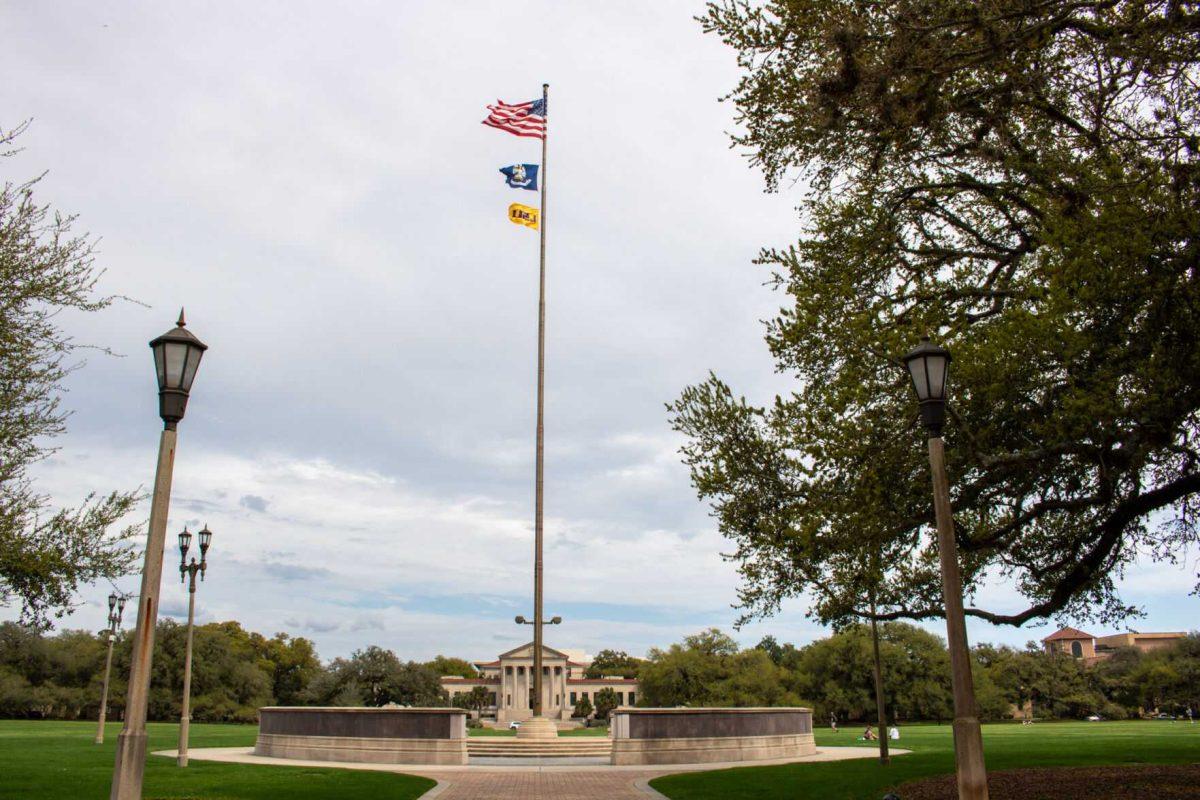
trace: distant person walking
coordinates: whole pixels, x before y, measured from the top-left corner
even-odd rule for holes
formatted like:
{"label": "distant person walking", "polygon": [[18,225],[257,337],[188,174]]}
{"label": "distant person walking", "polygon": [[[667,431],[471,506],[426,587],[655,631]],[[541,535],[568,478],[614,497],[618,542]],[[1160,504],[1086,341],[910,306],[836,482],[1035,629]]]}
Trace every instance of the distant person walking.
{"label": "distant person walking", "polygon": [[833,732],[837,733],[837,719],[835,713],[831,713],[830,718],[830,726]]}

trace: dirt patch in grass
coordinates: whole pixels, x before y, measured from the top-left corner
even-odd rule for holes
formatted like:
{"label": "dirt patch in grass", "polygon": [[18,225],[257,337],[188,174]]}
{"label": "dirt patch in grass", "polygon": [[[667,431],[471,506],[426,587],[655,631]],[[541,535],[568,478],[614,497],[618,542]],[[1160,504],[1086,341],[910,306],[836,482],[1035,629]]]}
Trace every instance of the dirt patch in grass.
{"label": "dirt patch in grass", "polygon": [[[1200,765],[1046,768],[1000,771],[988,774],[990,800],[1162,800],[1173,800],[1177,798],[1200,798]],[[956,800],[958,795],[953,774],[902,785],[895,792],[903,800]]]}

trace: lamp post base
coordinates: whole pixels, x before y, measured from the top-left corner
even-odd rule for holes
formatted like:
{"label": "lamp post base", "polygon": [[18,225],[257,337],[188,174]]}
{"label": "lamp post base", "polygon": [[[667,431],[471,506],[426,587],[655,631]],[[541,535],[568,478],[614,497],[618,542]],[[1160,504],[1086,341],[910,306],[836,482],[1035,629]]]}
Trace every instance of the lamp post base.
{"label": "lamp post base", "polygon": [[557,726],[550,719],[538,716],[525,721],[519,727],[516,735],[518,739],[550,739],[558,737]]}
{"label": "lamp post base", "polygon": [[122,731],[118,737],[113,781],[110,794],[110,800],[141,800],[142,794],[143,773],[147,744],[147,735],[145,731],[137,732]]}
{"label": "lamp post base", "polygon": [[989,794],[985,768],[980,721],[974,717],[961,717],[954,720],[952,724],[955,747],[957,782],[959,797],[965,800],[988,800]]}
{"label": "lamp post base", "polygon": [[188,767],[188,748],[190,717],[186,716],[181,719],[180,728],[180,746],[177,755],[177,767]]}

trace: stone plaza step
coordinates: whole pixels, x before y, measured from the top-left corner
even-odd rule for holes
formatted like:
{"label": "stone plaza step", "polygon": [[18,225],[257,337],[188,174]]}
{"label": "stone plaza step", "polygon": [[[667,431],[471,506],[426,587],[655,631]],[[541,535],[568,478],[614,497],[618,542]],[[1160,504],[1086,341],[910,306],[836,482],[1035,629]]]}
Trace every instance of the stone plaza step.
{"label": "stone plaza step", "polygon": [[475,757],[502,758],[528,758],[533,757],[548,758],[607,757],[612,753],[612,741],[606,737],[561,737],[554,739],[532,740],[523,740],[505,737],[477,737],[468,739],[468,756]]}

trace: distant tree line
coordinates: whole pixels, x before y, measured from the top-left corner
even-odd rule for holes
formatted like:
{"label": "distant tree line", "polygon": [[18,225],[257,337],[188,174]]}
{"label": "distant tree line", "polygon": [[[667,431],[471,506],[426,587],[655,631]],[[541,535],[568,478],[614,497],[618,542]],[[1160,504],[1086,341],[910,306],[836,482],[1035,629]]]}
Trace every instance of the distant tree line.
{"label": "distant tree line", "polygon": [[[800,648],[766,636],[756,647],[743,648],[719,629],[708,629],[640,659],[616,650],[602,650],[585,673],[590,677],[618,674],[639,679],[638,706],[810,706],[821,724],[832,714],[845,721],[873,719],[875,708],[869,628],[855,625]],[[403,660],[385,647],[371,646],[322,664],[311,640],[282,633],[269,638],[229,621],[195,627],[192,712],[194,720],[206,722],[254,722],[259,708],[270,705],[380,706],[385,705],[442,706],[451,704],[438,679],[444,675],[475,676],[475,668],[465,659],[441,656],[426,662]],[[1178,714],[1189,708],[1200,712],[1200,635],[1194,634],[1167,648],[1146,654],[1130,647],[1089,668],[1066,654],[1048,654],[1032,643],[1021,649],[983,644],[973,648],[975,688],[981,716],[991,721],[1026,713],[1040,719],[1079,718],[1094,714],[1117,720],[1155,709]],[[9,622],[0,624],[0,718],[89,719],[97,715],[106,646],[105,636],[77,630],[45,635],[31,627]],[[947,653],[941,638],[913,625],[896,622],[880,626],[886,704],[890,718],[900,721],[947,720],[953,716]],[[158,624],[149,717],[170,721],[179,717],[186,626],[167,619]],[[121,719],[131,650],[128,633],[115,641],[109,719]],[[617,704],[616,694],[600,691],[581,713],[604,719]],[[489,693],[483,688],[455,696],[454,705],[478,712],[488,705]]]}
{"label": "distant tree line", "polygon": [[[842,720],[873,720],[875,712],[871,639],[867,626],[854,625],[800,648],[766,637],[754,648],[741,649],[732,638],[714,628],[688,637],[664,650],[652,650],[637,672],[640,706],[753,706],[798,705],[812,707],[819,723],[833,714]],[[1032,642],[1023,649],[985,644],[973,648],[975,690],[982,719],[997,720],[1028,712],[1037,719],[1080,718],[1093,714],[1118,720],[1152,710],[1181,714],[1187,707],[1200,712],[1200,635],[1192,634],[1171,647],[1148,653],[1129,647],[1118,651],[1109,659],[1089,668],[1066,654],[1048,654]],[[880,627],[886,708],[890,718],[902,721],[947,720],[953,717],[948,654],[940,637],[907,623],[888,623]]]}
{"label": "distant tree line", "polygon": [[[258,708],[271,705],[381,706],[387,704],[434,706],[448,705],[437,678],[446,674],[474,674],[471,665],[462,659],[440,657],[428,662],[402,661],[392,651],[372,646],[322,665],[311,640],[280,633],[271,638],[243,629],[236,621],[200,625],[195,628],[192,688],[192,719],[203,722],[255,722]],[[97,715],[103,677],[106,642],[105,636],[72,629],[49,637],[32,628],[9,622],[0,624],[0,718],[88,719]],[[167,619],[158,623],[148,717],[157,720],[176,720],[180,713],[186,626]],[[131,635],[125,631],[115,642],[109,701],[109,719],[122,718],[131,650]]]}

